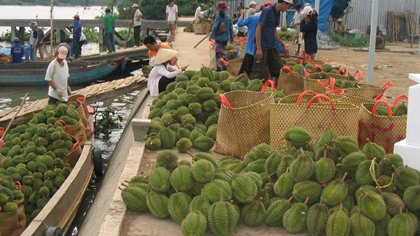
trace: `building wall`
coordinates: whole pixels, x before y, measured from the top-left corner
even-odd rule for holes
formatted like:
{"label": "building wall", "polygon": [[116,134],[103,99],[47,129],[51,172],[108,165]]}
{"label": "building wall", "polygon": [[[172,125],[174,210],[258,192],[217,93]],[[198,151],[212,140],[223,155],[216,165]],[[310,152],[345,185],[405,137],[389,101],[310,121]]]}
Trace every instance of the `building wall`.
{"label": "building wall", "polygon": [[[343,19],[348,29],[357,29],[361,30],[366,33],[370,25],[371,17],[371,10],[372,0],[352,0],[350,3],[349,13],[344,16]],[[417,15],[418,20],[420,16],[419,14],[420,0],[379,0],[379,13],[378,26],[383,25],[388,31],[388,12],[391,11],[397,14],[403,14],[407,11],[414,11]],[[406,24],[401,25],[401,30],[405,30]],[[418,25],[419,21],[417,21],[417,26],[416,28],[418,32]]]}

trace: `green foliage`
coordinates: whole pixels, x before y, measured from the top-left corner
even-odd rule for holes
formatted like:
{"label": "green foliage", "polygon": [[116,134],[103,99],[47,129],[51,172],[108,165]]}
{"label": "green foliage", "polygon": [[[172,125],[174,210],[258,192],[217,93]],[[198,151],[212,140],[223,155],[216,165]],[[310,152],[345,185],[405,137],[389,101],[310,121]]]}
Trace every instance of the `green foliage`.
{"label": "green foliage", "polygon": [[95,43],[99,42],[99,35],[98,31],[94,28],[88,27],[84,27],[83,29],[83,33],[85,34],[87,42],[91,43]]}
{"label": "green foliage", "polygon": [[121,127],[121,123],[123,119],[120,115],[116,115],[114,111],[107,109],[103,111],[99,111],[95,112],[94,131],[95,136],[100,136],[98,135],[102,134],[104,139],[108,139],[113,130]]}
{"label": "green foliage", "polygon": [[[8,42],[11,42],[12,38],[11,40],[11,34],[10,30],[6,30],[8,31],[2,33],[0,36],[1,39]],[[30,31],[28,31],[24,33],[24,41],[28,41],[30,36]],[[22,39],[20,39],[21,43],[22,45]]]}
{"label": "green foliage", "polygon": [[365,36],[363,34],[361,38],[355,38],[351,35],[341,36],[341,35],[334,32],[330,32],[330,35],[333,40],[337,42],[342,46],[351,47],[367,47],[369,42],[369,36]]}

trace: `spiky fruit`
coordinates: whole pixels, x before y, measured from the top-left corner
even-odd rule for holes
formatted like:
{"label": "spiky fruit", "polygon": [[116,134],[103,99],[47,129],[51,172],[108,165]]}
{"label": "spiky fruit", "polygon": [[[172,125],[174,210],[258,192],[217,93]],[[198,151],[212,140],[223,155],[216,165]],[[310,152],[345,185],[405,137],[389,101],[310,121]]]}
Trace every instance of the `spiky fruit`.
{"label": "spiky fruit", "polygon": [[207,222],[206,218],[201,212],[197,211],[192,211],[194,212],[190,212],[182,222],[181,225],[182,231],[184,236],[204,236],[206,233],[207,226]]}
{"label": "spiky fruit", "polygon": [[404,165],[403,160],[401,156],[397,154],[387,154],[383,156],[384,157],[380,160],[379,165],[381,170],[384,175],[388,175],[391,176],[394,172],[395,171],[393,167],[394,165],[396,168],[403,167]]}
{"label": "spiky fruit", "polygon": [[305,147],[311,139],[311,134],[306,129],[299,127],[295,127],[288,129],[285,133],[285,139],[289,142],[296,148],[298,148]]}
{"label": "spiky fruit", "polygon": [[375,236],[386,236],[387,234],[387,228],[389,223],[391,219],[391,216],[388,214],[386,214],[386,215],[382,220],[378,221],[374,221],[375,227]]}
{"label": "spiky fruit", "polygon": [[303,203],[295,203],[290,209],[286,211],[283,217],[283,225],[288,232],[293,233],[298,233],[304,231],[306,227],[306,216],[308,211],[308,207]]}
{"label": "spiky fruit", "polygon": [[170,182],[173,188],[178,190],[179,191],[186,192],[190,190],[192,188],[194,180],[191,173],[190,167],[186,165],[180,165],[173,171],[170,177]]}
{"label": "spiky fruit", "polygon": [[215,168],[211,162],[203,159],[196,162],[192,165],[191,170],[193,176],[195,180],[199,182],[200,183],[204,183],[202,184],[209,182],[213,179],[215,171]]}
{"label": "spiky fruit", "polygon": [[190,208],[191,207],[193,211],[200,211],[203,215],[207,217],[208,215],[209,210],[211,206],[210,202],[208,200],[204,195],[203,193],[199,196],[197,196],[193,198],[190,204]]}
{"label": "spiky fruit", "polygon": [[252,202],[255,198],[258,192],[257,186],[253,180],[249,177],[247,175],[241,174],[235,177],[234,177],[231,183],[232,191],[234,196],[239,202],[243,203],[247,203]]}
{"label": "spiky fruit", "polygon": [[364,145],[362,152],[367,156],[369,160],[373,160],[375,158],[379,161],[377,162],[381,161],[382,158],[386,153],[383,147],[380,146],[375,143],[369,142]]}
{"label": "spiky fruit", "polygon": [[224,199],[228,201],[231,200],[232,196],[232,191],[231,187],[227,181],[221,180],[216,179],[204,185],[204,196],[212,203],[220,201],[220,194],[223,193]]}
{"label": "spiky fruit", "polygon": [[278,152],[274,152],[268,157],[265,163],[265,172],[269,174],[270,175],[277,172],[278,167],[282,158],[282,155]]}
{"label": "spiky fruit", "polygon": [[342,167],[347,171],[354,173],[357,169],[358,165],[364,161],[368,160],[367,156],[361,152],[356,151],[358,152],[353,152],[344,157],[341,164],[342,164]]}
{"label": "spiky fruit", "polygon": [[294,185],[294,182],[289,172],[282,174],[279,179],[275,182],[274,187],[274,191],[277,195],[281,197],[286,198],[290,197],[292,194],[293,189]]}
{"label": "spiky fruit", "polygon": [[352,214],[350,218],[351,232],[353,236],[375,236],[375,225],[373,221],[367,217],[360,213],[354,213],[356,214]]}
{"label": "spiky fruit", "polygon": [[178,141],[176,145],[178,149],[178,151],[182,153],[186,153],[192,149],[193,145],[190,139],[188,138],[182,138],[179,140]]}
{"label": "spiky fruit", "polygon": [[332,141],[338,137],[336,133],[330,129],[327,129],[322,132],[318,138],[314,143],[313,148],[315,150],[319,150],[317,149],[323,148],[332,144]]}
{"label": "spiky fruit", "polygon": [[213,156],[207,153],[201,152],[199,153],[195,154],[193,158],[193,161],[196,162],[202,159],[204,159],[211,162],[217,170],[218,165],[216,161]]}
{"label": "spiky fruit", "polygon": [[310,208],[309,209],[307,217],[307,228],[310,233],[314,235],[319,235],[324,233],[328,221],[329,215],[328,207],[324,204],[321,202],[322,203],[315,204]]}
{"label": "spiky fruit", "polygon": [[356,140],[350,137],[346,136],[339,136],[335,141],[335,145],[338,152],[343,158],[351,153],[359,151],[358,144]]}
{"label": "spiky fruit", "polygon": [[[358,184],[361,185],[371,185],[375,184],[375,180],[374,180],[371,172],[372,162],[373,161],[368,160],[366,161],[364,161],[358,165],[355,175],[355,179]],[[379,166],[378,164],[374,163],[375,172],[375,178],[377,178],[378,177],[380,173]]]}
{"label": "spiky fruit", "polygon": [[189,212],[189,208],[191,200],[191,197],[185,193],[179,192],[173,194],[169,197],[168,204],[168,210],[170,215],[173,220],[179,224],[183,223],[182,222],[188,214]]}
{"label": "spiky fruit", "polygon": [[177,167],[178,166],[177,161],[178,163],[178,156],[175,152],[168,150],[164,150],[157,152],[156,159],[156,166],[159,167],[164,167],[171,171]]}
{"label": "spiky fruit", "polygon": [[149,210],[153,216],[163,219],[169,216],[168,207],[168,199],[164,194],[160,194],[156,192],[152,191],[146,195],[146,203]]}
{"label": "spiky fruit", "polygon": [[407,188],[411,186],[418,185],[420,180],[419,176],[415,170],[408,167],[400,167],[395,169],[394,178],[397,188],[403,191]]}
{"label": "spiky fruit", "polygon": [[316,180],[321,184],[325,183],[329,181],[335,176],[336,170],[335,164],[333,160],[328,158],[322,158],[316,162],[315,165],[314,172]]}
{"label": "spiky fruit", "polygon": [[400,236],[404,235],[408,236],[412,236],[414,235],[416,231],[414,225],[414,224],[409,214],[398,214],[391,219],[388,225],[387,230],[389,236]]}
{"label": "spiky fruit", "polygon": [[255,226],[262,222],[264,219],[264,215],[265,217],[266,210],[262,201],[264,199],[258,199],[260,200],[256,200],[251,203],[247,203],[242,209],[241,214],[242,219],[246,225],[251,226]]}
{"label": "spiky fruit", "polygon": [[289,168],[291,164],[294,160],[294,157],[291,155],[284,155],[281,160],[278,166],[277,172],[277,176],[279,177],[284,173],[285,173],[288,168]]}
{"label": "spiky fruit", "polygon": [[239,219],[239,212],[235,208],[233,204],[227,202],[219,201],[221,202],[214,203],[211,207],[209,211],[208,219],[208,223],[211,230],[216,236],[227,236],[233,233]]}
{"label": "spiky fruit", "polygon": [[151,150],[156,150],[160,148],[161,146],[161,140],[159,138],[155,137],[151,137],[147,139],[146,143],[146,147]]}
{"label": "spiky fruit", "polygon": [[383,198],[386,205],[387,213],[391,215],[392,216],[394,216],[400,213],[400,210],[404,211],[405,210],[405,206],[404,202],[397,194],[388,192],[383,192],[385,193],[381,193],[382,198]]}
{"label": "spiky fruit", "polygon": [[257,187],[257,189],[262,189],[263,185],[263,181],[261,175],[255,172],[250,171],[243,174],[249,177],[256,183]]}
{"label": "spiky fruit", "polygon": [[375,221],[381,220],[381,219],[385,217],[386,213],[386,206],[384,201],[382,197],[378,194],[371,192],[366,192],[362,191],[362,195],[359,197],[358,201],[361,212],[371,219]]}
{"label": "spiky fruit", "polygon": [[407,188],[404,192],[403,199],[406,206],[410,211],[419,211],[420,209],[420,185],[415,185]]}
{"label": "spiky fruit", "polygon": [[313,160],[309,155],[303,154],[299,156],[291,163],[290,168],[291,177],[292,177],[294,181],[298,182],[307,180],[312,176],[314,169],[314,165],[315,167]]}
{"label": "spiky fruit", "polygon": [[304,181],[297,183],[294,185],[292,194],[295,200],[299,201],[300,202],[304,202],[308,199],[308,204],[312,204],[318,201],[322,191],[321,187],[317,182],[311,181]]}
{"label": "spiky fruit", "polygon": [[201,136],[196,139],[194,144],[198,149],[202,151],[207,152],[214,146],[214,142],[212,138],[205,136]]}
{"label": "spiky fruit", "polygon": [[378,177],[377,181],[380,186],[381,186],[380,189],[382,192],[394,192],[396,190],[395,181],[394,183],[394,178],[391,177],[386,175],[382,175]]}
{"label": "spiky fruit", "polygon": [[271,145],[269,145],[265,143],[261,143],[263,144],[259,144],[252,149],[251,152],[253,152],[255,156],[256,159],[264,159],[266,160],[270,155],[272,150],[270,146]]}
{"label": "spiky fruit", "polygon": [[332,206],[335,206],[339,204],[340,200],[344,200],[348,193],[348,188],[346,183],[344,180],[346,176],[344,176],[343,179],[337,179],[332,181],[324,188],[322,193],[321,196],[326,205]]}
{"label": "spiky fruit", "polygon": [[266,212],[265,219],[265,221],[268,225],[273,227],[282,225],[283,217],[285,213],[290,207],[290,202],[287,200],[283,199],[279,199],[271,203]]}
{"label": "spiky fruit", "polygon": [[162,167],[156,167],[151,170],[151,171],[149,175],[149,183],[152,188],[156,191],[161,192],[166,192],[169,190],[170,186],[170,181],[169,181],[171,174],[166,168]]}
{"label": "spiky fruit", "polygon": [[135,212],[142,212],[146,210],[147,209],[146,200],[146,196],[147,192],[140,188],[136,187],[126,187],[121,193],[122,198],[128,209]]}
{"label": "spiky fruit", "polygon": [[349,234],[350,230],[350,220],[346,213],[342,210],[340,210],[330,215],[330,216],[327,223],[326,231],[326,235],[329,236],[346,236]]}

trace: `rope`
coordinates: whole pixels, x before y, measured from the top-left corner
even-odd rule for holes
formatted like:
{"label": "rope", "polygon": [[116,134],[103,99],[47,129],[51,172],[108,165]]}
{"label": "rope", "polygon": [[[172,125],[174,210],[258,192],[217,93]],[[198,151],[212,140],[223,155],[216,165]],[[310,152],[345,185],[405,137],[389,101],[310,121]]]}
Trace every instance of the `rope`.
{"label": "rope", "polygon": [[384,186],[381,186],[379,182],[377,181],[376,174],[375,166],[376,162],[376,158],[374,158],[371,163],[371,164],[370,168],[369,168],[372,179],[374,180],[376,184],[378,189],[383,189],[391,186],[394,180],[394,174],[392,174],[390,183]]}

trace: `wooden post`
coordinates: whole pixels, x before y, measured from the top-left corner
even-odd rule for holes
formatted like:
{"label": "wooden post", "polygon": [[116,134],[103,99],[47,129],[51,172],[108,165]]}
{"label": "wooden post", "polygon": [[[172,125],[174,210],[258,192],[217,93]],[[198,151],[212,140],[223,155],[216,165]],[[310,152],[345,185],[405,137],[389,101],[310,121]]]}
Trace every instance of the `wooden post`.
{"label": "wooden post", "polygon": [[379,8],[379,0],[372,0],[371,19],[370,40],[369,49],[369,53],[368,74],[368,78],[367,80],[368,84],[372,84],[373,82],[374,71],[375,55],[376,41],[377,27]]}
{"label": "wooden post", "polygon": [[50,34],[50,50],[51,55],[54,55],[55,48],[54,33],[54,25],[53,14],[54,4],[54,0],[51,0],[50,17],[50,27],[51,25]]}
{"label": "wooden post", "polygon": [[[15,26],[11,26],[11,40],[9,41],[13,42],[14,37],[16,37],[16,27]],[[21,40],[21,44],[23,45],[23,40],[25,39],[19,39]]]}
{"label": "wooden post", "polygon": [[104,27],[102,26],[103,27],[99,27],[99,50],[100,52],[104,52],[105,50],[105,45],[106,41],[105,43],[104,31]]}

